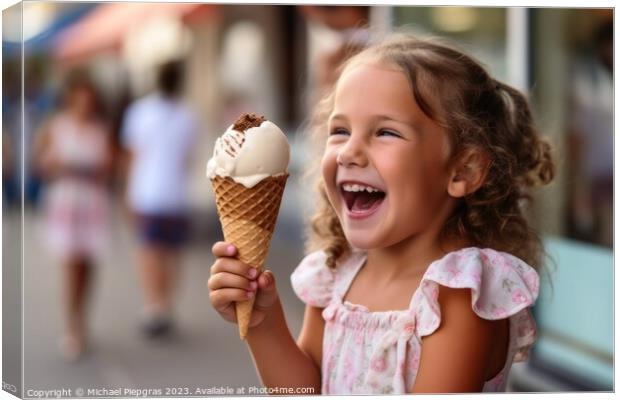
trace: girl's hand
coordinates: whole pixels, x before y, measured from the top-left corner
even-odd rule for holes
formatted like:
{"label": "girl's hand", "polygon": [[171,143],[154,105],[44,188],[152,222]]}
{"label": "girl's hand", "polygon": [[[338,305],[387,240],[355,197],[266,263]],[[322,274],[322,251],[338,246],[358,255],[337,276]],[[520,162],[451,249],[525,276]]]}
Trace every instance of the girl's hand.
{"label": "girl's hand", "polygon": [[217,258],[211,268],[211,276],[208,282],[208,287],[210,291],[210,300],[213,307],[225,320],[236,323],[235,302],[247,300],[255,296],[254,307],[250,321],[249,327],[254,327],[260,324],[272,309],[278,298],[274,275],[269,271],[265,271],[259,274],[257,270],[251,266],[242,262],[235,257],[237,251],[233,244],[218,242],[212,246],[212,253]]}

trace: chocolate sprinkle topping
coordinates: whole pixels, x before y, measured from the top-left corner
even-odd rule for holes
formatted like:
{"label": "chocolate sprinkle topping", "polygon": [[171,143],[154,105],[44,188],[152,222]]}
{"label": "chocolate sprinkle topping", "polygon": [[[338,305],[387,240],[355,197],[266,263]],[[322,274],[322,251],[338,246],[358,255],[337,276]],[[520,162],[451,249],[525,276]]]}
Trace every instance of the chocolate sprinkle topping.
{"label": "chocolate sprinkle topping", "polygon": [[238,131],[243,132],[250,128],[260,126],[265,120],[264,116],[260,116],[254,113],[244,113],[236,120],[233,126],[233,129]]}

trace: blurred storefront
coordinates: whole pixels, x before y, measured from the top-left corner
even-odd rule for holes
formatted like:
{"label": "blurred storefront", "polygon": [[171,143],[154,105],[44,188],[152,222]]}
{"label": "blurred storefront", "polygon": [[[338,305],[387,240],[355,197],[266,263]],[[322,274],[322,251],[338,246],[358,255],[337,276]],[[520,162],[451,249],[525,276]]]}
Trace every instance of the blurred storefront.
{"label": "blurred storefront", "polygon": [[[110,3],[98,4],[29,2],[24,5],[24,18],[29,21],[25,36],[25,84],[27,92],[51,92],[56,90],[63,73],[79,64],[89,66],[104,90],[110,110],[121,109],[129,100],[143,95],[153,89],[155,67],[168,59],[185,59],[189,73],[188,98],[201,115],[206,137],[213,138],[241,110],[251,109],[267,115],[293,131],[307,118],[311,104],[311,89],[317,79],[316,65],[322,53],[338,47],[344,39],[355,40],[364,45],[394,30],[447,37],[483,61],[494,75],[530,93],[542,133],[551,137],[559,153],[565,153],[569,135],[574,129],[573,108],[586,106],[580,96],[601,109],[600,119],[609,119],[610,105],[597,97],[612,95],[608,91],[586,88],[605,78],[597,42],[597,33],[606,22],[612,24],[612,10],[593,10],[454,7],[367,7],[372,29],[351,36],[351,29],[343,30],[316,22],[302,6],[234,5],[187,3]],[[575,209],[570,194],[571,179],[567,178],[568,165],[561,163],[557,184],[541,197],[544,203],[537,218],[549,233],[563,235],[568,233],[574,238],[610,246],[610,234],[587,232],[596,211]],[[7,65],[20,54],[16,51],[4,61]],[[18,42],[5,38],[4,50]],[[49,108],[54,101],[37,99]],[[593,82],[582,76],[590,72]],[[611,141],[609,132],[601,141]],[[610,233],[610,226],[601,227]]]}
{"label": "blurred storefront", "polygon": [[[542,204],[535,218],[548,234],[565,235],[573,238],[611,247],[611,226],[602,226],[611,223],[611,212],[605,198],[598,204],[587,204],[588,210],[578,210],[573,200],[575,176],[583,174],[572,169],[573,159],[565,159],[564,155],[577,156],[569,153],[569,137],[578,122],[572,117],[576,107],[597,108],[598,126],[591,125],[582,145],[587,147],[588,140],[597,141],[594,145],[606,164],[598,169],[607,169],[609,175],[607,181],[609,194],[611,187],[613,133],[612,120],[612,70],[602,71],[602,52],[604,29],[608,26],[607,47],[611,57],[613,10],[553,9],[450,7],[394,7],[393,14],[394,26],[399,29],[426,34],[434,34],[449,38],[483,61],[492,73],[529,94],[532,102],[541,133],[549,137],[557,150],[559,165],[556,183],[539,196]],[[589,219],[599,218],[600,227],[580,228],[574,225],[594,225]],[[590,190],[588,185],[582,184],[581,190]],[[590,78],[574,75],[590,73]],[[605,130],[600,134],[591,131]],[[576,215],[582,212],[591,216]]]}
{"label": "blurred storefront", "polygon": [[297,77],[303,74],[305,50],[302,25],[294,6],[245,6],[187,3],[112,3],[99,5],[87,16],[59,36],[54,49],[54,57],[62,70],[79,65],[88,65],[98,78],[118,116],[131,99],[144,95],[153,89],[156,66],[172,58],[185,60],[188,76],[187,97],[201,119],[202,131],[195,155],[193,187],[196,208],[204,208],[210,193],[202,178],[204,166],[202,160],[207,159],[215,137],[244,110],[251,110],[268,116],[288,128],[299,119],[303,84]]}

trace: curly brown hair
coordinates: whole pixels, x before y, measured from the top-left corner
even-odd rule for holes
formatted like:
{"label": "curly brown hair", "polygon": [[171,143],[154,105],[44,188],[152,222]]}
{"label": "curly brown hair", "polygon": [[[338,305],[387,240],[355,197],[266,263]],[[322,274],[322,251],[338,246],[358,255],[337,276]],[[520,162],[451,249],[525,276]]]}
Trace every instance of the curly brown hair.
{"label": "curly brown hair", "polygon": [[[525,206],[531,202],[530,188],[549,183],[555,174],[549,143],[538,135],[527,99],[516,89],[491,77],[479,62],[437,38],[422,39],[406,34],[394,34],[383,41],[365,49],[348,60],[340,69],[344,72],[351,66],[367,62],[388,64],[401,70],[409,80],[414,98],[423,112],[447,131],[451,146],[451,160],[455,160],[467,150],[481,150],[490,157],[490,163],[485,181],[479,189],[463,198],[451,217],[445,223],[441,236],[466,238],[472,245],[511,253],[536,268],[542,267],[543,246],[540,238],[525,216]],[[323,249],[326,253],[328,265],[333,269],[351,250],[337,216],[328,200],[323,181],[317,169],[309,173],[316,178],[319,197],[317,210],[311,221],[307,250]],[[316,149],[322,151],[327,135],[327,121],[334,105],[335,84],[331,92],[320,101],[311,121],[312,136],[318,141]]]}

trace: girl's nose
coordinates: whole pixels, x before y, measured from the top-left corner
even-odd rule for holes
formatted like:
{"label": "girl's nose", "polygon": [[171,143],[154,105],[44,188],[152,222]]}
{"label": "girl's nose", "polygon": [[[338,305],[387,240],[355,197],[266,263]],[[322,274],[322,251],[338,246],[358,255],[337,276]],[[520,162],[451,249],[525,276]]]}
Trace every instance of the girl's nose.
{"label": "girl's nose", "polygon": [[341,148],[337,155],[337,160],[338,165],[346,167],[354,166],[363,167],[367,165],[368,161],[363,145],[359,140],[349,139],[345,145]]}

